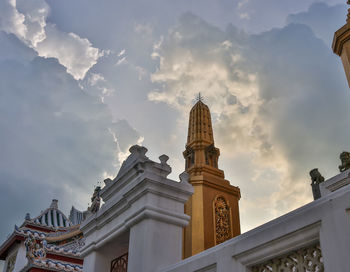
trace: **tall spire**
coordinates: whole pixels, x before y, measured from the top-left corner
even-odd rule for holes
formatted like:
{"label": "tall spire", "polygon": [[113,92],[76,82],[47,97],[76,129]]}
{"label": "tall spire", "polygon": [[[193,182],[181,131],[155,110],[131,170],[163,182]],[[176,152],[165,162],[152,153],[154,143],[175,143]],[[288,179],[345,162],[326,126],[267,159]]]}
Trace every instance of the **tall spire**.
{"label": "tall spire", "polygon": [[207,105],[202,102],[202,98],[199,92],[198,100],[196,104],[192,108],[190,112],[189,121],[188,131],[187,146],[191,145],[197,141],[201,141],[207,144],[214,144],[213,134],[210,111]]}
{"label": "tall spire", "polygon": [[216,171],[216,175],[224,177],[224,173],[218,169],[218,158],[220,154],[219,149],[214,146],[214,140],[213,133],[210,110],[207,105],[202,102],[202,97],[199,92],[196,104],[192,108],[190,112],[189,121],[187,142],[186,145],[186,149],[183,154],[186,161],[186,170],[190,173],[194,171],[198,173],[204,171],[204,168],[217,168],[208,171]]}
{"label": "tall spire", "polygon": [[240,196],[240,191],[238,187],[230,185],[229,181],[224,179],[224,172],[218,168],[218,160],[220,153],[219,149],[215,147],[213,133],[210,110],[203,102],[200,92],[197,97],[197,101],[190,111],[186,149],[183,153],[186,165],[185,170],[190,176],[189,181],[194,188],[194,193],[185,205],[185,213],[191,216],[190,224],[185,228],[184,235],[184,258],[189,257],[226,240],[240,234],[239,212],[238,203]]}

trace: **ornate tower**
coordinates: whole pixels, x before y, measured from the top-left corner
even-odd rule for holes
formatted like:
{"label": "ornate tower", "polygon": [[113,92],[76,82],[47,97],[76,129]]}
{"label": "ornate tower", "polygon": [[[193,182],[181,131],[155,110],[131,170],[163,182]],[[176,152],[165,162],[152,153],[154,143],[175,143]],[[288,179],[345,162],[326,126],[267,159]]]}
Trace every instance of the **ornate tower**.
{"label": "ornate tower", "polygon": [[199,100],[190,111],[188,133],[186,149],[183,153],[186,163],[185,169],[190,176],[190,182],[194,188],[194,193],[185,206],[185,213],[191,216],[190,224],[184,229],[184,259],[225,241],[240,234],[240,227],[238,202],[240,198],[240,191],[238,187],[230,185],[229,181],[224,179],[224,172],[218,168],[218,160],[220,153],[219,149],[215,147],[210,112],[208,106],[204,104],[199,95]]}
{"label": "ornate tower", "polygon": [[[341,58],[347,79],[349,87],[350,87],[350,9],[348,9],[348,13],[346,23],[345,25],[335,32],[333,40],[332,48],[334,53],[341,57]],[[346,3],[350,5],[350,0]]]}

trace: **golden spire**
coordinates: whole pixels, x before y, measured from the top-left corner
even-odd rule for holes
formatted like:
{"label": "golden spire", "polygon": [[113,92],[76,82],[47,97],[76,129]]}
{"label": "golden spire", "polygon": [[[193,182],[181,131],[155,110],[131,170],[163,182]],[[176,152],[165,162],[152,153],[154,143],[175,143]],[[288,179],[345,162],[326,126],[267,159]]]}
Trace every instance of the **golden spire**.
{"label": "golden spire", "polygon": [[[214,171],[213,168],[215,168],[216,174],[219,176],[223,176],[223,172],[218,169],[218,158],[220,154],[219,149],[214,146],[214,140],[213,133],[210,110],[209,110],[208,106],[203,103],[203,98],[199,92],[197,97],[197,101],[190,111],[187,142],[186,145],[186,149],[183,154],[186,161],[186,169],[190,173],[194,172],[198,173],[203,171],[207,171],[209,166],[209,168],[213,169],[208,171]],[[207,170],[204,170],[205,167]]]}
{"label": "golden spire", "polygon": [[188,135],[187,142],[186,146],[190,146],[194,144],[199,142],[203,144],[208,145],[214,144],[213,134],[210,111],[207,105],[202,102],[202,97],[200,93],[197,98],[197,102],[191,109],[189,118]]}
{"label": "golden spire", "polygon": [[[214,144],[213,130],[210,111],[207,105],[204,104],[202,95],[199,92],[195,104],[190,111],[186,149],[183,153],[185,160],[185,170],[190,176],[189,181],[194,189],[194,193],[185,205],[185,213],[191,216],[190,224],[184,229],[184,258],[189,257],[226,240],[240,234],[239,212],[238,203],[240,196],[240,188],[230,185],[229,180],[225,180],[224,172],[218,168],[218,159],[220,155],[220,151]],[[218,209],[224,206],[225,212],[225,219],[228,223],[224,226],[220,222],[222,216]],[[223,237],[222,233],[225,233]]]}

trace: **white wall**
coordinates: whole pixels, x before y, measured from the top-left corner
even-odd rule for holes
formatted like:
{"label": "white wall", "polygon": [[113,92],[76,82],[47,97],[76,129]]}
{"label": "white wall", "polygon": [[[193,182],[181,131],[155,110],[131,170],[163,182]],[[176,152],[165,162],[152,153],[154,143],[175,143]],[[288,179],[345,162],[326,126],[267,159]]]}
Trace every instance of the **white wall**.
{"label": "white wall", "polygon": [[320,242],[322,252],[325,271],[330,272],[349,272],[350,262],[349,254],[350,250],[350,186],[345,186],[333,192],[294,211],[269,222],[259,227],[194,256],[159,270],[163,272],[190,272],[194,271],[243,272],[248,272],[252,266],[263,263],[269,260],[315,243]]}
{"label": "white wall", "polygon": [[[129,261],[128,272],[154,272],[157,268],[180,261],[182,257],[182,228],[188,224],[190,217],[184,213],[184,204],[193,192],[193,188],[188,182],[188,177],[186,173],[182,174],[179,182],[167,179],[167,175],[171,172],[170,166],[166,164],[167,156],[161,156],[159,163],[149,160],[144,154],[148,151],[144,147],[134,146],[130,149],[131,154],[123,164],[116,178],[112,181],[108,181],[106,185],[100,193],[105,203],[97,213],[90,216],[80,225],[86,239],[82,254],[84,258],[83,272],[93,272],[108,271],[112,260],[120,256],[123,250],[129,252]],[[113,250],[105,250],[109,245],[114,246]]]}

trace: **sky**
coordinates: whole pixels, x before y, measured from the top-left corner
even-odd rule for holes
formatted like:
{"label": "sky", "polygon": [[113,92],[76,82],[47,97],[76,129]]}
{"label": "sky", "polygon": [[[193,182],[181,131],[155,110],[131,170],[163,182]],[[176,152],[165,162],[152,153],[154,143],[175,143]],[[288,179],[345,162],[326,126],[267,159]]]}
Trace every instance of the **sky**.
{"label": "sky", "polygon": [[219,168],[225,171],[225,178],[241,189],[240,212],[242,233],[312,201],[309,171],[317,167],[326,179],[338,174],[339,154],[344,150],[349,150],[350,93],[340,59],[331,50],[333,32],[345,24],[347,9],[344,0],[216,0],[151,0],[122,1],[118,0],[0,0],[0,217],[0,241],[4,240],[13,230],[15,224],[20,225],[28,211],[33,218],[49,206],[53,198],[59,199],[59,208],[67,215],[72,205],[84,211],[87,207],[95,186],[108,177],[115,177],[122,161],[127,157],[130,146],[137,144],[147,146],[150,159],[157,160],[160,155],[168,154],[173,171],[170,177],[176,180],[185,167],[182,153],[185,147],[189,109],[194,105],[196,93],[201,92],[212,113],[215,144],[220,150]]}

